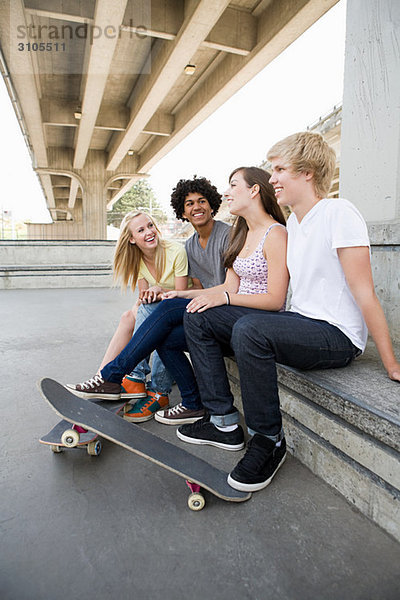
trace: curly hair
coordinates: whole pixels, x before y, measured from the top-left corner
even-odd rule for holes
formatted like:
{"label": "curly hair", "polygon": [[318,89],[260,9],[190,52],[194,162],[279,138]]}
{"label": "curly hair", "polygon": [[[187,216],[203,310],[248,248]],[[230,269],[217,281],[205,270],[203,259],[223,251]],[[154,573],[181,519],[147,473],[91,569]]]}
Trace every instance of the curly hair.
{"label": "curly hair", "polygon": [[175,213],[177,219],[184,221],[188,221],[183,216],[185,199],[189,193],[199,193],[207,199],[212,209],[212,215],[215,216],[222,202],[222,196],[212,184],[209,180],[203,177],[199,177],[198,179],[196,174],[192,180],[181,179],[173,190],[171,196],[171,205]]}

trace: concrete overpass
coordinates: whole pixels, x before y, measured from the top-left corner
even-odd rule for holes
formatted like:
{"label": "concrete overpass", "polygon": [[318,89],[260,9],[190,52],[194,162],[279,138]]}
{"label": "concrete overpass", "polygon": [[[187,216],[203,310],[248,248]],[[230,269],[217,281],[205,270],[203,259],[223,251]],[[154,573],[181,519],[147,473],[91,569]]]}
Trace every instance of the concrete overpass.
{"label": "concrete overpass", "polygon": [[0,6],[1,69],[44,192],[53,223],[41,227],[42,236],[48,239],[106,239],[106,210],[157,162],[336,3],[338,0],[81,0],[4,0]]}

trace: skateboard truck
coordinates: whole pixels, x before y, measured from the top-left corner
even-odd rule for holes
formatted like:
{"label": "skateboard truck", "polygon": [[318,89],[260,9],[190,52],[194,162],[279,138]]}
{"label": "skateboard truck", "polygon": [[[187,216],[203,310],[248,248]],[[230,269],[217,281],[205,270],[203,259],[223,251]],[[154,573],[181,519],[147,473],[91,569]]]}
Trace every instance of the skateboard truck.
{"label": "skateboard truck", "polygon": [[192,493],[189,496],[188,501],[188,505],[190,509],[194,511],[198,511],[203,509],[205,505],[205,499],[203,495],[200,491],[201,489],[200,485],[194,483],[189,480],[186,480],[186,484],[187,484]]}

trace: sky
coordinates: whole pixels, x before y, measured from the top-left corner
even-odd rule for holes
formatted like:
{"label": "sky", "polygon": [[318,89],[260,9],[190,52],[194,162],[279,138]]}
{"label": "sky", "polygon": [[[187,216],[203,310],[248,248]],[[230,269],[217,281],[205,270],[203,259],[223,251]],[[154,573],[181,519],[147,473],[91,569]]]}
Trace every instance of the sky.
{"label": "sky", "polygon": [[[258,165],[265,160],[268,149],[278,140],[297,131],[303,130],[329,112],[342,101],[343,86],[346,0],[342,0],[255,77],[151,169],[149,181],[158,200],[165,210],[169,210],[170,193],[180,178],[191,178],[195,175],[208,177],[221,193],[226,189],[229,174],[235,167]],[[32,169],[31,160],[14,113],[3,79],[0,76],[0,119],[3,142],[0,146],[0,173],[2,184],[0,209],[11,210],[16,220],[30,220],[34,222],[51,222],[38,180]]]}

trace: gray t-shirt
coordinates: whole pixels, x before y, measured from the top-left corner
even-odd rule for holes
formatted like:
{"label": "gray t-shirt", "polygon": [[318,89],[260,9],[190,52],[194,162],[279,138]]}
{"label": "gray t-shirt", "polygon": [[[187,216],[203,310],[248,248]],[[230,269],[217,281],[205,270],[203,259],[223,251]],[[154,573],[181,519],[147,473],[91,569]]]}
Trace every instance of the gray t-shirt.
{"label": "gray t-shirt", "polygon": [[214,225],[205,249],[202,248],[199,242],[199,234],[196,232],[186,241],[185,246],[188,258],[189,266],[189,276],[199,279],[204,289],[218,285],[224,282],[225,278],[225,270],[223,264],[223,255],[227,247],[230,229],[229,225],[221,221],[214,221]]}

